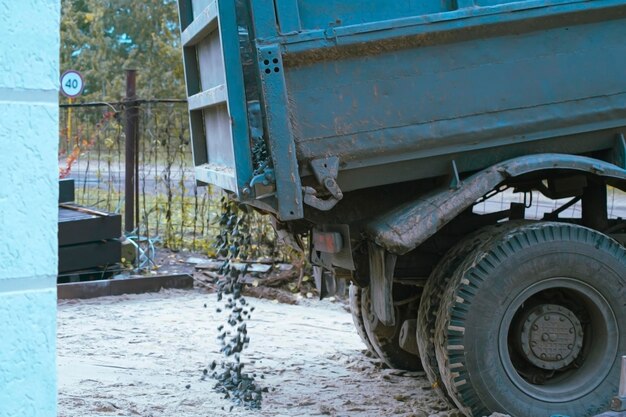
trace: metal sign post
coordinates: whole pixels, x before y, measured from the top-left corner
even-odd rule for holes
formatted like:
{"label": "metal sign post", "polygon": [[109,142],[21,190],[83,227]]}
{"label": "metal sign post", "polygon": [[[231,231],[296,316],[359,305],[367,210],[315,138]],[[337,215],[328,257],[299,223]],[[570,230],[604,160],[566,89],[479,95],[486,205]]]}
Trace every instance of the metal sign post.
{"label": "metal sign post", "polygon": [[126,85],[125,110],[125,138],[126,142],[125,147],[125,216],[124,229],[127,234],[131,234],[135,229],[135,219],[138,218],[138,205],[136,199],[138,192],[138,168],[137,164],[138,146],[138,120],[139,112],[136,94],[136,78],[137,70],[130,69],[126,71]]}

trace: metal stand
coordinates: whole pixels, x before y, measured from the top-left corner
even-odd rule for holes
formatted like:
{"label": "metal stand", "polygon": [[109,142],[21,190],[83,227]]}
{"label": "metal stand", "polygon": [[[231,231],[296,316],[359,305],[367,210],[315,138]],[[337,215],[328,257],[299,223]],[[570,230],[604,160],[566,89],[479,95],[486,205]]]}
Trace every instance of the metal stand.
{"label": "metal stand", "polygon": [[137,174],[138,136],[138,122],[139,110],[137,106],[136,87],[136,70],[126,70],[126,86],[125,109],[125,211],[124,230],[128,233],[132,233],[135,228],[135,222],[138,218],[137,214],[138,206],[136,199],[138,192],[138,183],[139,179]]}

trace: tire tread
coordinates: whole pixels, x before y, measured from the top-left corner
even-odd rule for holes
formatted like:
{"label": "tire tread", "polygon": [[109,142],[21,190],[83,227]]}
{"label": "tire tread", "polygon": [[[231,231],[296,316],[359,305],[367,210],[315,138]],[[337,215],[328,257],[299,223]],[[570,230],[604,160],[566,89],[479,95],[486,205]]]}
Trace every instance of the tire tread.
{"label": "tire tread", "polygon": [[436,325],[437,329],[435,343],[439,369],[443,383],[459,409],[466,415],[475,417],[488,415],[492,412],[486,409],[472,385],[470,376],[465,365],[465,357],[459,347],[463,345],[463,333],[450,329],[448,323],[461,327],[473,298],[484,284],[486,278],[503,262],[514,254],[531,246],[551,241],[578,242],[592,245],[596,248],[612,255],[626,265],[626,252],[618,242],[594,230],[565,223],[542,222],[523,225],[511,225],[503,227],[490,227],[489,237],[473,250],[453,274],[443,295]]}

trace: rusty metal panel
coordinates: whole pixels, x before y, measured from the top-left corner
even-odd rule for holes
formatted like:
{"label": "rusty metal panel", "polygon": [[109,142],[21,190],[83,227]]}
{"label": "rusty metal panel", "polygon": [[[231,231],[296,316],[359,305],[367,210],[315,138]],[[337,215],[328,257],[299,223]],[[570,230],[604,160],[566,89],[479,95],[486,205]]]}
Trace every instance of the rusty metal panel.
{"label": "rusty metal panel", "polygon": [[189,289],[193,288],[193,279],[190,275],[184,274],[179,275],[156,276],[106,280],[60,284],[57,287],[58,299],[89,299],[108,296],[114,296],[126,294],[137,294],[157,292],[163,289]]}

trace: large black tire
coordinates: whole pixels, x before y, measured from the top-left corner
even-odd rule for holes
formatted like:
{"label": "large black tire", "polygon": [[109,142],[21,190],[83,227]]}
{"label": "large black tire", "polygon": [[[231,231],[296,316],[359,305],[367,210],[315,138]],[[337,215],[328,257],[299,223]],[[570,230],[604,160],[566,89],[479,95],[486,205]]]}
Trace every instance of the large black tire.
{"label": "large black tire", "polygon": [[361,305],[362,295],[362,289],[354,284],[350,284],[349,291],[349,298],[351,314],[357,333],[366,347],[370,355],[377,357],[378,356],[372,344],[367,335],[363,318],[363,313]]}
{"label": "large black tire", "polygon": [[415,319],[419,302],[419,297],[412,302],[395,307],[395,325],[391,326],[386,326],[379,322],[372,310],[369,287],[362,290],[362,300],[361,298],[362,315],[367,336],[379,358],[389,367],[396,369],[411,371],[417,371],[422,370],[421,360],[418,355],[412,354],[402,349],[399,342],[402,324],[407,319]]}
{"label": "large black tire", "polygon": [[440,374],[449,394],[464,414],[475,417],[501,412],[517,417],[563,415],[574,417],[588,417],[604,411],[618,389],[620,365],[618,357],[626,351],[626,307],[626,251],[619,243],[595,231],[580,226],[558,223],[536,223],[509,230],[505,228],[477,247],[456,270],[446,289],[436,323],[435,344]]}
{"label": "large black tire", "polygon": [[495,227],[488,227],[487,229],[473,234],[463,239],[446,253],[432,273],[424,288],[419,307],[417,319],[417,342],[424,370],[433,388],[449,405],[453,406],[454,402],[449,395],[440,375],[435,346],[435,325],[443,294],[449,283],[454,273],[470,253],[500,229]]}

